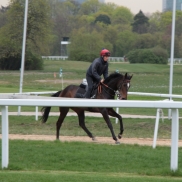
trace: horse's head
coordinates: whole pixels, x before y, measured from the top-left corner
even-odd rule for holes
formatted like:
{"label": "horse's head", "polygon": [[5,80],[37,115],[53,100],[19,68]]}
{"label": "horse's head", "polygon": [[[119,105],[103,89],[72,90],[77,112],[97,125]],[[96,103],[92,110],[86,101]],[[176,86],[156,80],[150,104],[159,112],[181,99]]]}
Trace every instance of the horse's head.
{"label": "horse's head", "polygon": [[122,99],[123,100],[127,100],[127,94],[130,87],[130,81],[133,75],[131,76],[126,73],[120,81],[118,82],[117,86],[118,90],[117,88],[118,92],[118,93],[117,95],[120,100]]}
{"label": "horse's head", "polygon": [[105,98],[110,98],[114,99],[114,97],[116,94],[119,99],[127,100],[127,93],[130,87],[130,81],[132,77],[133,76],[128,75],[127,73],[124,75],[115,72],[115,73],[110,74],[109,77],[106,78],[103,83],[102,82]]}

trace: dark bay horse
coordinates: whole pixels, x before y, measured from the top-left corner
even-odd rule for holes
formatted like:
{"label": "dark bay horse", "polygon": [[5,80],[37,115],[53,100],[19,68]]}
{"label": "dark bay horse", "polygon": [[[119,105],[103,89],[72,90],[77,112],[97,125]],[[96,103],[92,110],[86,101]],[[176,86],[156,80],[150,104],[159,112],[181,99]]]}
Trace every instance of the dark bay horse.
{"label": "dark bay horse", "polygon": [[[96,91],[95,99],[114,99],[116,95],[120,100],[124,99],[125,101],[127,98],[127,93],[130,86],[130,81],[132,77],[126,73],[127,74],[123,75],[119,73],[113,73],[106,78],[103,83],[101,83]],[[119,119],[120,123],[120,133],[118,134],[118,138],[121,139],[123,131],[124,131],[123,126],[122,117],[118,114],[115,112],[113,108],[95,108],[97,107],[91,108],[88,107],[84,108],[79,108],[73,107],[75,108],[70,108],[78,114],[79,124],[82,128],[92,140],[95,140],[95,138],[85,125],[85,113],[83,112],[87,111],[101,113],[109,128],[113,138],[114,139],[116,143],[120,143],[115,135],[109,116],[115,117]],[[80,91],[78,92],[84,93],[85,91],[84,89],[74,85],[69,85],[64,89],[52,95],[52,97],[61,97],[74,98],[78,90]],[[56,124],[56,138],[59,139],[59,132],[63,122],[69,110],[69,108],[67,107],[61,107],[59,109],[60,111],[60,115]],[[41,119],[44,124],[47,121],[51,107],[43,107],[41,110],[43,115],[42,115]]]}

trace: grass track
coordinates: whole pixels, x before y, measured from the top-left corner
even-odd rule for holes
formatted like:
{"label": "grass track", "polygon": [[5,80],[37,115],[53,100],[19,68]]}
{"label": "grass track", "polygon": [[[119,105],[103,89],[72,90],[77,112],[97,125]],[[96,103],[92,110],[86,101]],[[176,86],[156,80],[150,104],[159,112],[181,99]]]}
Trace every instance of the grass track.
{"label": "grass track", "polygon": [[182,179],[182,178],[167,176],[169,177],[153,176],[146,176],[133,174],[123,173],[111,173],[87,172],[67,171],[45,171],[41,170],[39,171],[4,171],[0,172],[1,179],[4,179],[0,182],[12,182],[16,181],[20,182],[35,181],[42,182],[40,181],[53,182],[62,181],[67,182],[65,181],[72,182],[78,181],[91,182],[103,182],[101,181],[108,182],[112,182],[110,181],[119,182],[162,182],[181,181]]}
{"label": "grass track", "polygon": [[48,141],[34,141],[14,140],[10,140],[10,160],[8,169],[0,170],[0,182],[12,182],[16,181],[21,182],[38,181],[38,182],[77,181],[91,182],[92,181],[109,181],[141,182],[148,181],[146,182],[160,181],[164,182],[173,181],[182,181],[182,148],[179,148],[179,170],[174,173],[170,171],[170,147],[157,147],[155,150],[148,146],[128,145],[120,144],[122,145],[113,145],[77,142],[64,142],[56,141],[52,142]]}
{"label": "grass track", "polygon": [[[114,173],[132,173],[146,175],[171,175],[169,167],[170,151],[170,147],[157,147],[154,151],[151,146],[127,145],[123,144],[119,145],[97,144],[93,143],[75,142],[64,142],[56,141],[52,142],[46,141],[34,141],[14,140],[10,140],[10,161],[9,170],[30,170],[37,171],[35,170],[66,171],[93,172]],[[182,147],[179,150],[179,167],[182,166]],[[181,175],[181,170],[178,175],[182,176]]]}

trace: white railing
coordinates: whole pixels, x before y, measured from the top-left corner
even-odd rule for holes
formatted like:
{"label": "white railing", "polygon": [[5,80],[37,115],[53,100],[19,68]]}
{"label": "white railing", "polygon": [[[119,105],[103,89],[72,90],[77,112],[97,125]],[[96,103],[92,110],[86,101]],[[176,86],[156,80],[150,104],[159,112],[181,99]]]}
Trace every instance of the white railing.
{"label": "white railing", "polygon": [[[4,168],[8,167],[9,159],[9,144],[8,133],[9,129],[8,128],[9,124],[8,117],[8,106],[45,106],[70,107],[107,107],[116,107],[121,108],[119,107],[130,108],[157,108],[155,109],[162,108],[171,109],[172,111],[172,118],[171,139],[172,143],[171,144],[171,159],[170,166],[171,170],[176,171],[178,168],[178,151],[179,129],[179,118],[178,109],[182,107],[182,102],[170,101],[132,101],[122,100],[122,102],[119,100],[113,100],[91,99],[69,99],[61,98],[43,97],[39,97],[41,96],[35,98],[9,99],[0,99],[0,103],[2,115],[2,168]],[[28,97],[32,97],[30,96],[25,96]]]}
{"label": "white railing", "polygon": [[[68,56],[42,56],[42,59],[55,60],[67,60],[68,58]],[[123,58],[125,57],[109,57],[109,62],[126,62],[128,61]],[[173,63],[176,64],[182,64],[182,58],[174,58],[174,59]],[[168,64],[170,62],[170,58],[168,58]]]}
{"label": "white railing", "polygon": [[109,62],[124,62],[124,60],[125,62],[124,57],[109,57]]}
{"label": "white railing", "polygon": [[[42,56],[42,59],[55,60],[67,60],[68,58],[68,56]],[[109,57],[109,61],[112,62],[124,62],[124,58],[122,57]]]}
{"label": "white railing", "polygon": [[[16,95],[16,99],[19,94],[21,99],[22,96],[21,95],[27,96],[25,95],[33,95],[37,96],[49,94],[53,94],[57,92],[58,91],[47,91],[43,92],[32,92],[16,93],[0,93],[0,99],[5,98],[15,98]],[[166,98],[171,98],[169,97],[176,98],[182,98],[182,95],[175,95],[165,94],[151,93],[135,92],[128,92],[129,95],[134,95],[149,96],[161,97]],[[35,111],[35,120],[38,120],[38,106],[36,106]],[[116,108],[117,113],[119,113],[119,108]],[[117,124],[118,120],[116,117],[116,122]],[[6,96],[10,95],[9,96],[9,97]],[[20,112],[19,115],[21,115]],[[158,109],[160,109],[159,107]]]}
{"label": "white railing", "polygon": [[68,58],[68,56],[42,56],[42,59],[55,60],[67,60]]}
{"label": "white railing", "polygon": [[[173,61],[174,64],[182,64],[182,58],[174,58]],[[168,58],[168,62],[172,61],[170,60],[172,59]]]}

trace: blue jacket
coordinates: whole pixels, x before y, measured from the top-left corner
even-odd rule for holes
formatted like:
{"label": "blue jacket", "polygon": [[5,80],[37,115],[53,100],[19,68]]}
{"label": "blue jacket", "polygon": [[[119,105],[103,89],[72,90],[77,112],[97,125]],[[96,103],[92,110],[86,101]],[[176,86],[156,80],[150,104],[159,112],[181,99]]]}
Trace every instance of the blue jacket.
{"label": "blue jacket", "polygon": [[87,71],[87,75],[88,75],[93,78],[94,81],[99,82],[101,81],[101,75],[105,76],[104,77],[105,80],[108,76],[108,61],[104,61],[102,57],[98,57],[100,58],[96,58],[92,63],[88,69]]}

